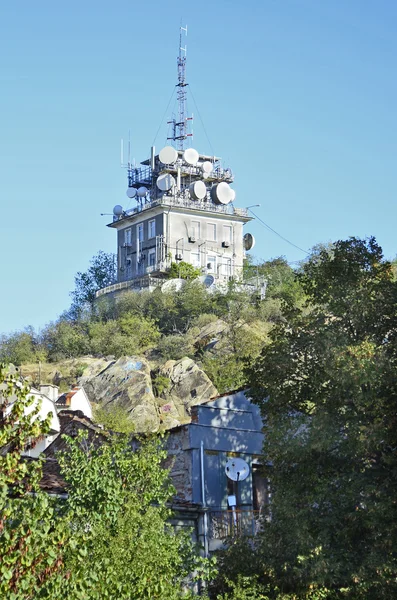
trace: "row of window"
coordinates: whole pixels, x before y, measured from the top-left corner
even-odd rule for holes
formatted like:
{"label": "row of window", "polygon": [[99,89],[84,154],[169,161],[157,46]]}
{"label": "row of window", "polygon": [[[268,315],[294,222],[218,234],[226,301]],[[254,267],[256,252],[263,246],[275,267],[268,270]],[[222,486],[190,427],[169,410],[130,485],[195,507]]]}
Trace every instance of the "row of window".
{"label": "row of window", "polygon": [[[147,239],[151,239],[156,237],[156,224],[155,219],[148,221],[147,226]],[[124,230],[124,244],[131,245],[132,241],[132,232],[131,228],[129,228]],[[136,225],[137,229],[137,238],[141,243],[144,239],[144,223],[139,223],[141,224]]]}
{"label": "row of window", "polygon": [[[206,229],[207,241],[217,241],[217,224],[213,223],[206,223]],[[191,237],[197,239],[201,239],[201,223],[198,221],[191,221]],[[223,225],[221,240],[227,242],[232,243],[232,226],[228,225]],[[147,239],[151,239],[156,237],[156,224],[155,219],[147,221]],[[145,240],[144,229],[144,223],[139,223],[137,226],[137,239],[141,242]],[[124,244],[131,245],[132,241],[132,230],[130,228],[124,230]]]}

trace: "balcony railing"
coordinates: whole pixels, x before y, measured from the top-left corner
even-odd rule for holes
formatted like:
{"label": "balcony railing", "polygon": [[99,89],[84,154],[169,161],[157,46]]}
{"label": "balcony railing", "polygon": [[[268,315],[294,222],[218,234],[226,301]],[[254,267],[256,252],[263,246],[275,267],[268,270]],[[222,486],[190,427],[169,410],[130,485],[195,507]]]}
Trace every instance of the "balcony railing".
{"label": "balcony railing", "polygon": [[239,509],[234,511],[230,510],[226,510],[213,512],[209,512],[209,535],[210,539],[224,540],[228,538],[232,538],[244,536],[254,536],[260,531],[261,527],[260,511],[248,510],[243,510]]}

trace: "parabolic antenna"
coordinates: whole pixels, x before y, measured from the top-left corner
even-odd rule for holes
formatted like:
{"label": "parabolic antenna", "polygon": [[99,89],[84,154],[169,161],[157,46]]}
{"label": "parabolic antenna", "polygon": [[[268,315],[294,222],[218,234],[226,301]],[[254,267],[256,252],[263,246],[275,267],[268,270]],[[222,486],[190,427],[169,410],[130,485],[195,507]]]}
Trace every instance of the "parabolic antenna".
{"label": "parabolic antenna", "polygon": [[159,153],[159,159],[162,163],[166,165],[175,163],[178,157],[178,153],[177,153],[176,149],[171,146],[165,146]]}
{"label": "parabolic antenna", "polygon": [[184,151],[183,156],[184,161],[188,164],[194,166],[196,165],[199,159],[199,155],[197,151],[193,148],[189,148]]}
{"label": "parabolic antenna", "polygon": [[201,168],[204,175],[209,176],[213,170],[213,164],[209,161],[205,161],[201,164]]}
{"label": "parabolic antenna", "polygon": [[204,275],[199,277],[198,280],[199,281],[207,288],[211,287],[214,283],[215,280],[213,276],[209,274],[208,275]]}
{"label": "parabolic antenna", "polygon": [[207,190],[206,186],[204,182],[199,180],[194,182],[190,184],[189,188],[190,196],[195,200],[201,200],[205,198],[206,196]]}
{"label": "parabolic antenna", "polygon": [[186,284],[186,280],[178,278],[177,278],[166,281],[161,287],[161,291],[166,293],[173,292],[177,292],[181,290]]}
{"label": "parabolic antenna", "polygon": [[167,173],[162,173],[157,179],[156,184],[158,188],[162,191],[167,191],[171,189],[171,188],[175,186],[175,180],[173,176],[171,174]]}
{"label": "parabolic antenna", "polygon": [[225,467],[226,476],[233,481],[241,481],[245,480],[248,476],[250,471],[247,462],[240,458],[234,458],[228,460]]}
{"label": "parabolic antenna", "polygon": [[131,199],[135,197],[137,193],[137,192],[136,188],[129,187],[126,192],[126,195]]}
{"label": "parabolic antenna", "polygon": [[143,186],[139,188],[138,189],[137,193],[139,197],[144,197],[148,193],[148,189],[145,187]]}
{"label": "parabolic antenna", "polygon": [[255,240],[254,236],[250,233],[246,233],[243,237],[243,238],[244,249],[247,251],[251,250],[254,246],[255,244]]}
{"label": "parabolic antenna", "polygon": [[231,188],[230,187],[231,191],[231,200],[229,201],[233,202],[235,200],[236,194],[235,190]]}
{"label": "parabolic antenna", "polygon": [[123,209],[121,205],[115,205],[113,209],[113,214],[118,217],[122,215],[123,211]]}
{"label": "parabolic antenna", "polygon": [[233,196],[232,190],[227,182],[222,182],[215,185],[211,188],[211,197],[214,203],[218,205],[226,205],[232,200]]}

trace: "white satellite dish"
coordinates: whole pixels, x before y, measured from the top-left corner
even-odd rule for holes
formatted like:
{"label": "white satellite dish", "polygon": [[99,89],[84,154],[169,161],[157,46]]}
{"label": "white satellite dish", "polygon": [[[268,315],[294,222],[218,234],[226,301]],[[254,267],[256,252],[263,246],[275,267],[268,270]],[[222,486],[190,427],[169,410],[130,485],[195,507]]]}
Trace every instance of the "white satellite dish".
{"label": "white satellite dish", "polygon": [[184,151],[183,156],[184,161],[188,164],[194,166],[196,165],[199,159],[199,154],[196,150],[192,148],[189,148]]}
{"label": "white satellite dish", "polygon": [[232,200],[233,196],[232,190],[229,185],[225,182],[221,182],[211,187],[211,196],[214,203],[220,205],[226,205]]}
{"label": "white satellite dish", "polygon": [[230,188],[231,190],[231,200],[229,201],[233,202],[234,201],[236,197],[236,193],[234,189]]}
{"label": "white satellite dish", "polygon": [[228,478],[236,482],[245,480],[248,476],[250,471],[249,466],[243,459],[239,458],[234,458],[228,460],[225,467],[225,471]]}
{"label": "white satellite dish", "polygon": [[158,188],[162,191],[167,191],[174,187],[175,185],[175,180],[173,176],[171,174],[167,173],[162,173],[157,179],[156,184]]}
{"label": "white satellite dish", "polygon": [[148,189],[145,187],[143,186],[139,188],[138,189],[137,193],[139,197],[144,197],[148,193]]}
{"label": "white satellite dish", "polygon": [[215,280],[213,276],[209,274],[198,277],[198,281],[201,283],[207,288],[211,287],[214,283]]}
{"label": "white satellite dish", "polygon": [[209,161],[205,161],[201,164],[201,168],[204,175],[208,177],[212,172],[213,170],[213,164]]}
{"label": "white satellite dish", "polygon": [[180,291],[186,284],[186,280],[180,278],[177,278],[166,281],[161,287],[161,291],[167,293]]}
{"label": "white satellite dish", "polygon": [[190,184],[189,189],[190,194],[193,199],[196,200],[201,200],[205,198],[206,196],[207,190],[206,186],[204,182],[200,180],[199,180]]}
{"label": "white satellite dish", "polygon": [[137,190],[134,188],[129,187],[126,192],[127,197],[131,199],[135,197],[137,193]]}
{"label": "white satellite dish", "polygon": [[178,153],[177,153],[176,149],[171,146],[165,146],[159,153],[159,158],[160,162],[166,165],[175,163],[178,157]]}
{"label": "white satellite dish", "polygon": [[113,214],[118,217],[122,215],[123,211],[123,209],[121,205],[115,205],[113,209]]}
{"label": "white satellite dish", "polygon": [[247,251],[251,250],[254,246],[255,244],[255,240],[254,236],[250,233],[246,233],[243,237],[243,238],[244,249]]}

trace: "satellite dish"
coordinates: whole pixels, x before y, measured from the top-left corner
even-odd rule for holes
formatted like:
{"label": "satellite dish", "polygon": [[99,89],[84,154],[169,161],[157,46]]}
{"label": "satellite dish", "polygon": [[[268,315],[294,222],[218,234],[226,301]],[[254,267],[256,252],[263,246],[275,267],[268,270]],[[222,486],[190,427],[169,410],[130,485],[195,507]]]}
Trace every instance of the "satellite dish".
{"label": "satellite dish", "polygon": [[186,280],[180,278],[176,278],[167,281],[161,286],[161,290],[163,293],[176,292],[180,291],[186,284]]}
{"label": "satellite dish", "polygon": [[137,193],[137,190],[134,188],[129,187],[126,192],[126,195],[131,199],[135,197]]}
{"label": "satellite dish", "polygon": [[156,184],[159,189],[164,192],[169,190],[173,187],[175,186],[175,180],[173,176],[171,174],[167,173],[162,173],[157,179]]}
{"label": "satellite dish", "polygon": [[254,236],[250,233],[246,233],[243,237],[243,241],[244,249],[247,251],[251,250],[254,246],[255,244],[255,240]]}
{"label": "satellite dish", "polygon": [[178,153],[177,153],[176,149],[171,146],[165,146],[159,153],[159,158],[160,162],[166,165],[175,163],[178,157]]}
{"label": "satellite dish", "polygon": [[233,481],[241,481],[245,480],[248,476],[250,471],[247,462],[240,458],[234,458],[228,460],[225,467],[226,476]]}
{"label": "satellite dish", "polygon": [[199,159],[199,155],[197,151],[193,148],[189,148],[184,151],[183,156],[184,161],[190,165],[195,166],[197,163]]}
{"label": "satellite dish", "polygon": [[122,215],[123,211],[123,209],[121,205],[115,205],[113,209],[113,215],[117,216],[118,217]]}
{"label": "satellite dish", "polygon": [[218,205],[226,205],[232,200],[233,196],[233,191],[230,187],[226,182],[222,182],[215,185],[211,188],[211,196],[214,203]]}
{"label": "satellite dish", "polygon": [[231,202],[233,202],[234,201],[236,197],[236,193],[234,189],[230,188],[232,196],[231,197],[230,203]]}
{"label": "satellite dish", "polygon": [[196,200],[201,200],[205,198],[206,196],[207,190],[206,186],[204,182],[200,180],[199,180],[190,184],[189,189],[190,194],[193,199]]}
{"label": "satellite dish", "polygon": [[205,161],[201,164],[201,168],[204,175],[208,177],[212,172],[213,170],[213,164],[209,161]]}
{"label": "satellite dish", "polygon": [[198,281],[199,281],[207,288],[211,287],[214,283],[215,280],[213,276],[209,274],[198,277]]}
{"label": "satellite dish", "polygon": [[144,197],[148,193],[148,189],[145,187],[143,186],[139,188],[138,189],[137,193],[139,197]]}

